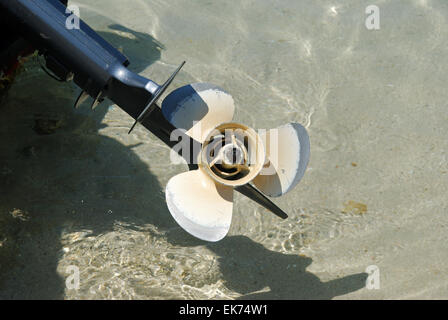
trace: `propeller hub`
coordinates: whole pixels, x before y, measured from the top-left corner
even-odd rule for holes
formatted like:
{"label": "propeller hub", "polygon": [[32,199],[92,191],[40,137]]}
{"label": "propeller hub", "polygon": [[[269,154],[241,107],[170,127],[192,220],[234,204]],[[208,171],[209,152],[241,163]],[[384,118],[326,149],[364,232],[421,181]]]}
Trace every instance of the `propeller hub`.
{"label": "propeller hub", "polygon": [[223,152],[222,159],[222,165],[224,166],[235,167],[241,164],[244,164],[246,160],[244,156],[246,152],[243,151],[240,147],[240,146],[229,143],[222,148],[222,154]]}
{"label": "propeller hub", "polygon": [[237,186],[245,184],[249,182],[256,177],[261,170],[263,166],[265,158],[265,153],[262,141],[256,132],[252,129],[246,126],[235,123],[226,123],[218,126],[210,132],[203,143],[200,160],[201,167],[216,181],[222,184],[230,186]]}

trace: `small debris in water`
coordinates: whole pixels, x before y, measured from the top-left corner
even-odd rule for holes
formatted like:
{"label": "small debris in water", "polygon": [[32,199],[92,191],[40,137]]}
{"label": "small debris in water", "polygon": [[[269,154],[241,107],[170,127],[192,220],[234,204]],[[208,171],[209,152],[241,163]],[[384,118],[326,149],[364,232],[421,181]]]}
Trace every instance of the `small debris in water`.
{"label": "small debris in water", "polygon": [[53,118],[49,118],[38,116],[36,116],[35,121],[35,123],[33,129],[37,134],[42,135],[47,135],[55,133],[55,131],[63,126],[63,122],[61,119]]}
{"label": "small debris in water", "polygon": [[353,162],[350,164],[354,167],[357,167],[357,163]]}
{"label": "small debris in water", "polygon": [[367,205],[362,203],[350,200],[343,204],[345,205],[344,209],[340,212],[345,213],[349,213],[362,215],[366,213],[367,211]]}
{"label": "small debris in water", "polygon": [[10,212],[13,218],[20,219],[21,221],[25,221],[29,220],[29,216],[27,212],[19,209],[14,208],[14,210]]}

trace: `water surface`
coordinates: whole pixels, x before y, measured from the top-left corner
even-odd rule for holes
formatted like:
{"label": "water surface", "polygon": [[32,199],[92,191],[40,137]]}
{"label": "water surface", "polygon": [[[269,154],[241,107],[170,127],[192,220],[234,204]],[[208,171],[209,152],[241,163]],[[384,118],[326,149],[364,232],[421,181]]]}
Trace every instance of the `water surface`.
{"label": "water surface", "polygon": [[[213,245],[192,238],[173,221],[165,205],[164,188],[170,177],[187,169],[169,162],[169,149],[139,125],[131,135],[126,134],[133,121],[116,106],[105,102],[92,113],[87,103],[77,110],[71,109],[78,90],[74,85],[54,82],[30,61],[1,107],[0,132],[0,298],[110,299],[257,298],[303,299],[448,298],[447,255],[448,164],[447,68],[448,4],[444,1],[417,0],[347,1],[172,1],[79,0],[82,18],[131,59],[131,69],[161,84],[182,60],[188,60],[171,89],[193,82],[208,81],[225,88],[236,99],[236,121],[258,128],[272,128],[287,122],[300,122],[308,129],[311,141],[311,160],[304,179],[291,193],[274,201],[291,215],[284,222],[239,194],[235,196],[234,217],[228,237]],[[369,265],[379,266],[381,283],[379,291],[366,289],[364,272]],[[380,8],[381,30],[367,30],[365,8],[373,3]],[[79,266],[81,279],[79,291],[65,287],[67,266]],[[38,133],[42,126],[48,134]]]}

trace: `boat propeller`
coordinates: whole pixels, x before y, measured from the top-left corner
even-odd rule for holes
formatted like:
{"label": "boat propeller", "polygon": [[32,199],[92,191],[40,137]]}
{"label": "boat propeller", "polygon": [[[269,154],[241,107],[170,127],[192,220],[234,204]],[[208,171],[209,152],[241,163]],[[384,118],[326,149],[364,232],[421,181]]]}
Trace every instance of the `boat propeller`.
{"label": "boat propeller", "polygon": [[[166,187],[166,200],[169,211],[177,223],[189,233],[198,238],[208,241],[218,241],[226,236],[230,228],[232,218],[234,189],[261,204],[282,218],[287,218],[286,214],[263,195],[278,197],[290,191],[304,175],[309,158],[310,148],[309,138],[306,129],[298,123],[290,123],[271,130],[254,130],[244,125],[232,122],[235,108],[232,96],[217,86],[206,83],[197,83],[181,87],[170,93],[163,101],[161,110],[164,116],[173,126],[181,131],[194,141],[199,142],[199,150],[190,157],[183,157],[197,162],[191,166],[192,170],[171,177]],[[183,151],[190,152],[192,147],[182,145]]]}
{"label": "boat propeller", "polygon": [[[64,23],[67,19],[66,1],[29,1],[0,0],[1,16],[5,13],[7,24],[20,25],[20,30],[14,30],[7,40],[25,39],[28,47],[28,40],[46,60],[44,71],[57,80],[62,81],[73,80],[82,90],[75,103],[75,107],[79,106],[89,97],[94,98],[90,108],[94,108],[107,97],[135,120],[129,133],[139,124],[150,131],[173,150],[187,160],[190,171],[172,177],[166,187],[166,199],[169,210],[174,218],[186,231],[203,240],[218,241],[226,235],[231,225],[234,190],[253,200],[281,218],[286,218],[287,214],[265,196],[280,196],[291,190],[303,176],[309,159],[309,138],[305,129],[300,124],[292,123],[270,130],[254,130],[244,125],[233,122],[234,101],[230,94],[217,86],[206,83],[198,83],[184,86],[173,91],[164,99],[161,108],[156,104],[186,62],[181,64],[162,86],[128,69],[129,60],[81,20],[77,28],[68,28]],[[179,151],[176,138],[181,139]]]}

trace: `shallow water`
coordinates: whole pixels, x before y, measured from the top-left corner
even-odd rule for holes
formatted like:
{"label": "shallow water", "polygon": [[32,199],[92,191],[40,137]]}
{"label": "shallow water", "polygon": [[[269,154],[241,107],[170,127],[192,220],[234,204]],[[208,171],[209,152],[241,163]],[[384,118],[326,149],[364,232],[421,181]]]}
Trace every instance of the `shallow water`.
{"label": "shallow water", "polygon": [[[447,255],[448,163],[447,67],[448,4],[443,1],[418,0],[348,1],[152,1],[77,1],[81,8],[81,17],[116,47],[120,46],[131,61],[131,69],[161,83],[183,59],[188,61],[171,88],[202,81],[215,83],[230,92],[236,101],[236,121],[258,128],[271,128],[295,120],[307,127],[311,142],[311,160],[303,181],[290,193],[274,201],[291,215],[283,222],[249,200],[235,194],[234,217],[228,237],[212,245],[190,237],[172,219],[165,205],[164,188],[170,177],[187,169],[169,162],[169,149],[139,125],[130,136],[126,134],[133,121],[121,110],[106,101],[92,113],[87,103],[77,110],[71,109],[78,90],[74,85],[53,82],[30,60],[1,107],[0,130],[0,298],[129,299],[204,298],[284,298],[297,299],[448,298]],[[365,8],[373,3],[380,8],[381,30],[372,31],[365,28]],[[365,271],[370,264],[379,267],[381,284],[377,291],[365,288]],[[67,266],[79,266],[81,287],[77,290],[66,288]],[[40,127],[50,130],[50,134],[39,134]]]}

